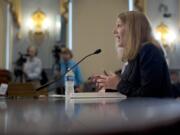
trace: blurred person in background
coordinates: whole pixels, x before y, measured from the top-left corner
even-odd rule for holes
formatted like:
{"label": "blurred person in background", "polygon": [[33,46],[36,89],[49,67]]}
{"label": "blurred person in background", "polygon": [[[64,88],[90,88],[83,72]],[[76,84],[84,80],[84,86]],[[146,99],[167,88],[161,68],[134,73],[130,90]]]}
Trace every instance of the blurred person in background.
{"label": "blurred person in background", "polygon": [[[70,68],[77,63],[73,60],[73,55],[70,49],[69,49],[65,47],[64,47],[62,48],[61,49],[61,50],[59,54],[61,59],[60,58],[59,66],[60,71],[54,70],[54,75],[55,79],[57,79],[61,77],[61,75],[63,75],[68,69],[69,68]],[[82,75],[80,69],[81,68],[77,65],[74,69],[71,70],[74,72],[75,80],[75,92],[79,92],[82,91],[82,87],[83,81]],[[65,76],[64,76],[58,81],[57,86],[58,84],[57,94],[64,94],[65,90]]]}
{"label": "blurred person in background", "polygon": [[42,67],[42,63],[41,61],[37,56],[38,52],[36,47],[32,46],[29,46],[27,49],[27,54],[28,56],[26,62],[24,63],[23,70],[25,76],[25,80],[28,82],[40,82],[41,78]]}

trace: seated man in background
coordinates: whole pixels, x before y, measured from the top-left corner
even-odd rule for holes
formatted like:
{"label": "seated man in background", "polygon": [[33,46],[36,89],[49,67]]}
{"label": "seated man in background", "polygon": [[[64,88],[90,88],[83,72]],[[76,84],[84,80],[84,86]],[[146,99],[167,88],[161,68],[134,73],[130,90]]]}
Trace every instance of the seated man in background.
{"label": "seated man in background", "polygon": [[[58,64],[60,64],[59,68],[60,66],[60,71],[54,71],[54,74],[56,79],[58,78],[65,73],[68,69],[69,68],[71,68],[74,64],[75,66],[76,62],[72,60],[73,56],[72,52],[67,48],[61,48],[61,50],[60,55],[59,53],[61,60],[60,58],[60,63]],[[76,66],[73,70],[75,77],[75,92],[80,92],[81,90],[81,86],[83,83],[83,79],[81,74],[80,67],[78,66]],[[65,81],[64,83],[65,78],[63,77],[58,83],[59,89],[58,87],[57,94],[64,94],[65,90],[64,91]]]}
{"label": "seated man in background", "polygon": [[33,82],[31,81],[39,82],[41,78],[42,67],[42,63],[40,59],[37,57],[38,51],[37,53],[37,48],[33,46],[31,46],[27,48],[27,53],[28,57],[27,60],[24,65],[23,70],[25,76],[25,80],[28,82]]}

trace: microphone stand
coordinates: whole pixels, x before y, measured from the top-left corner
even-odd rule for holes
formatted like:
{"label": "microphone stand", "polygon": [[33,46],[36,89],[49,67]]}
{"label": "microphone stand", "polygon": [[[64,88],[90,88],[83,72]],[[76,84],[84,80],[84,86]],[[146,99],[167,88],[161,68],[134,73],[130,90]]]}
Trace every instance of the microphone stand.
{"label": "microphone stand", "polygon": [[62,79],[63,75],[64,77],[65,75],[66,74],[76,67],[77,65],[87,58],[93,55],[98,54],[101,52],[101,49],[100,49],[96,50],[96,51],[92,53],[87,55],[80,60],[70,68],[69,67],[69,71],[68,69],[64,74],[61,75],[59,79],[53,80],[43,85],[36,89],[35,90],[35,91],[39,91],[44,88],[47,87],[52,84]]}

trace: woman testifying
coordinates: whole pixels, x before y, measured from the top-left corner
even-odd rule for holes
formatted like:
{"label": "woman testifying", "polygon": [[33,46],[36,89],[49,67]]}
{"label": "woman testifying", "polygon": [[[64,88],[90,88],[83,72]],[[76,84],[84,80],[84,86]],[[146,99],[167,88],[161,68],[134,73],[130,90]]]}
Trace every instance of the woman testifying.
{"label": "woman testifying", "polygon": [[[120,75],[116,75],[111,73],[104,75],[93,76],[93,81],[95,82],[98,89],[104,88],[105,89],[113,89],[117,90],[128,97],[173,97],[177,96],[171,88],[170,78],[167,64],[164,55],[163,51],[160,45],[154,38],[151,26],[147,18],[143,13],[135,11],[122,12],[119,16],[118,16],[114,30],[114,36],[117,46],[117,50],[123,50],[122,61],[126,62],[127,64],[124,71]],[[118,52],[122,54],[122,51]]]}

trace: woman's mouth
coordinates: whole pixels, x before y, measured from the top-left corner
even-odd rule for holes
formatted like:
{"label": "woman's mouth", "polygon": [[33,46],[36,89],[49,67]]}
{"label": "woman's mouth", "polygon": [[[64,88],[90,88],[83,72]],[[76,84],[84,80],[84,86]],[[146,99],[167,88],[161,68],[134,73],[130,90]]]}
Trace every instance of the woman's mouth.
{"label": "woman's mouth", "polygon": [[120,40],[120,36],[115,36],[116,39]]}

